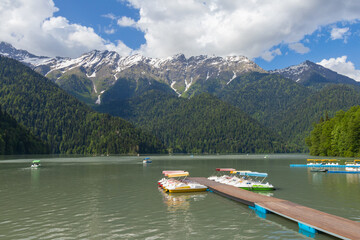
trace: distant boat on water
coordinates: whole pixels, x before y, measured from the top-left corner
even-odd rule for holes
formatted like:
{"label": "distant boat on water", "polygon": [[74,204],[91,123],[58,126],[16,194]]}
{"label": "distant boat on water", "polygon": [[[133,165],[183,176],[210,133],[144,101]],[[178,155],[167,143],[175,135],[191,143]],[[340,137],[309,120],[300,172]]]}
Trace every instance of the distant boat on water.
{"label": "distant boat on water", "polygon": [[326,172],[329,170],[327,169],[312,169],[309,171],[314,172]]}
{"label": "distant boat on water", "polygon": [[144,164],[148,163],[152,163],[152,159],[151,161],[149,157],[147,157],[143,159],[143,163],[146,163]]}
{"label": "distant boat on water", "polygon": [[31,168],[37,168],[41,166],[40,160],[33,160],[31,166]]}

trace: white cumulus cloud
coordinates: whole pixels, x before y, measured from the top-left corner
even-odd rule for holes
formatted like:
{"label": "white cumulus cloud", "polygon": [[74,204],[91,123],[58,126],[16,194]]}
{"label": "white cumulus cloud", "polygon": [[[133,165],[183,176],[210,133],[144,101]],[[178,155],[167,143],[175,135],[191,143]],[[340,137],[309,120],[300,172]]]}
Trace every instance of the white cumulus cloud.
{"label": "white cumulus cloud", "polygon": [[253,58],[265,55],[269,60],[272,56],[268,50],[280,44],[290,45],[295,51],[304,53],[310,50],[299,43],[306,35],[310,35],[321,27],[341,21],[352,21],[360,18],[360,2],[356,0],[348,0],[346,4],[339,0],[294,0],[286,1],[282,0],[262,1],[207,0],[127,0],[133,7],[139,9],[140,18],[136,23],[136,27],[145,33],[146,42],[141,48],[141,52],[148,56],[162,57],[171,55],[181,52],[187,55],[212,54],[224,56],[229,55],[243,55]]}
{"label": "white cumulus cloud", "polygon": [[278,55],[281,55],[282,54],[280,49],[278,47],[277,49],[270,51],[265,51],[261,56],[263,59],[269,62]]}
{"label": "white cumulus cloud", "polygon": [[[116,22],[119,27],[132,27],[143,32],[146,42],[136,51],[142,54],[153,57],[165,57],[179,53],[183,53],[188,56],[204,54],[225,56],[230,55],[244,55],[250,58],[262,57],[269,61],[282,52],[273,49],[280,45],[285,45],[299,53],[307,53],[310,49],[300,43],[304,38],[322,27],[339,22],[350,24],[360,18],[360,0],[347,0],[345,5],[342,0],[274,0],[270,1],[258,0],[239,1],[228,0],[120,0],[139,11],[139,19],[135,20],[128,17],[118,17],[113,14],[101,15]],[[66,18],[59,16],[54,18],[54,13],[58,10],[52,0],[0,0],[0,41],[6,41],[18,47],[40,55],[53,56],[57,55],[73,57],[94,49],[105,50],[117,50],[122,56],[135,52],[122,42],[120,35],[118,41],[110,42],[97,35],[93,28],[69,22]],[[332,38],[345,37],[349,32],[345,27],[332,31]],[[115,28],[111,25],[111,29],[106,29],[108,34],[116,34]]]}
{"label": "white cumulus cloud", "polygon": [[326,59],[324,59],[320,62],[318,64],[330,69],[338,73],[349,77],[355,80],[360,82],[360,70],[357,70],[352,62],[347,60],[347,56],[342,56],[342,57]]}
{"label": "white cumulus cloud", "polygon": [[304,54],[310,51],[311,50],[307,47],[306,47],[301,43],[290,43],[289,46],[290,49],[293,50],[298,53],[303,54]]}
{"label": "white cumulus cloud", "polygon": [[136,25],[135,19],[134,21],[132,18],[131,18],[125,16],[121,17],[121,18],[117,20],[117,24],[120,26],[125,27],[135,27]]}
{"label": "white cumulus cloud", "polygon": [[332,28],[331,33],[331,39],[334,40],[338,39],[342,39],[348,34],[349,28],[347,27],[345,28]]}
{"label": "white cumulus cloud", "polygon": [[132,50],[126,46],[120,41],[115,44],[105,40],[95,33],[93,28],[71,23],[65,17],[54,17],[54,13],[59,10],[55,6],[53,0],[0,0],[0,41],[4,41],[9,43],[18,48],[27,50],[38,55],[53,56],[65,56],[76,57],[84,53],[95,49],[104,50],[116,50],[125,55],[130,54]]}

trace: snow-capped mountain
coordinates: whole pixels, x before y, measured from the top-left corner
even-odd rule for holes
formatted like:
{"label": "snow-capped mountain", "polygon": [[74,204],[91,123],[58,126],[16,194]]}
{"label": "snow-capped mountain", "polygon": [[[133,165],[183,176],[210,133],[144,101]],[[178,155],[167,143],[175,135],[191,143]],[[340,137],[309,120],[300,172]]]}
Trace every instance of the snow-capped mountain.
{"label": "snow-capped mountain", "polygon": [[342,84],[347,84],[358,85],[358,82],[346,76],[337,73],[329,69],[317,64],[310,61],[305,61],[303,63],[278,70],[270,71],[270,73],[279,74],[283,76],[306,86],[315,86],[319,87],[319,86],[331,83]]}
{"label": "snow-capped mountain", "polygon": [[5,42],[0,42],[0,55],[2,55],[19,61],[22,62],[31,67],[37,66],[38,65],[43,64],[50,60],[52,58],[41,56],[37,56],[28,52],[24,50],[19,50],[13,47],[12,45]]}
{"label": "snow-capped mountain", "polygon": [[198,81],[206,81],[209,79],[220,79],[228,84],[238,76],[247,72],[267,72],[246,57],[240,56],[221,57],[213,56],[198,56],[187,58],[182,54],[174,55],[176,56],[161,59],[145,57],[140,55],[126,56],[120,56],[118,53],[110,51],[99,51],[95,50],[73,59],[56,57],[58,58],[39,57],[22,50],[15,49],[10,44],[2,43],[0,46],[0,54],[13,58],[25,63],[40,73],[57,82],[64,82],[64,78],[74,75],[84,80],[92,82],[92,96],[96,95],[96,101],[100,104],[100,95],[109,89],[120,79],[130,79],[134,81],[141,79],[151,79],[169,85],[179,96],[190,89],[189,88]]}
{"label": "snow-capped mountain", "polygon": [[45,63],[36,66],[35,69],[43,68],[45,64],[49,71],[43,74],[55,80],[74,69],[80,69],[90,79],[106,80],[106,85],[96,87],[101,91],[114,84],[120,78],[131,78],[135,80],[141,78],[152,78],[168,84],[179,94],[188,90],[193,83],[200,79],[206,80],[212,77],[218,77],[221,73],[232,72],[229,82],[237,76],[246,72],[253,71],[266,72],[246,57],[217,57],[199,56],[187,58],[181,54],[171,57],[162,59],[150,58],[139,55],[135,55],[122,57],[117,52],[101,51],[92,51],[81,56],[75,59],[58,59],[57,61]]}

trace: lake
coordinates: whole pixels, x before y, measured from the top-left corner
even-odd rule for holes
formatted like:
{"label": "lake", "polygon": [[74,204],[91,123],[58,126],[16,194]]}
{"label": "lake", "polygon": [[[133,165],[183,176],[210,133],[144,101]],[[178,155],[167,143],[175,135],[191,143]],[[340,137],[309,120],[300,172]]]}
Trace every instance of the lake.
{"label": "lake", "polygon": [[[55,157],[51,156],[31,157],[3,157],[0,161],[0,239],[218,239],[309,239],[304,235],[300,234],[296,223],[269,213],[265,219],[257,216],[255,212],[244,205],[209,192],[167,194],[158,189],[157,181],[162,178],[161,171],[178,169],[189,171],[192,177],[207,177],[215,173],[215,168],[231,167],[240,170],[267,172],[270,176],[266,179],[278,189],[271,196],[288,200],[329,213],[360,222],[360,174],[342,174],[314,173],[305,168],[289,168],[290,163],[305,163],[308,155],[300,155],[284,154],[282,155],[268,155],[268,159],[261,155],[241,155],[191,156],[187,155],[175,156],[150,156],[153,163],[144,165],[141,157],[112,156],[106,157]],[[44,167],[37,169],[30,169],[32,159],[40,159]],[[334,239],[324,234],[317,234],[314,239]]]}

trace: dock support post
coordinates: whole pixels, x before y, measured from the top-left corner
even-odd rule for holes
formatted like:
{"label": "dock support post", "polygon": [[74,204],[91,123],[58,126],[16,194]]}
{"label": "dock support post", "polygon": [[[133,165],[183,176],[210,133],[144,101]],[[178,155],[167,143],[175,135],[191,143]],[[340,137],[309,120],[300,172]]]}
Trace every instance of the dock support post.
{"label": "dock support post", "polygon": [[314,228],[302,223],[298,222],[299,229],[299,233],[303,233],[302,234],[308,237],[315,237],[315,235],[317,232],[318,231]]}
{"label": "dock support post", "polygon": [[253,206],[255,207],[249,206],[250,209],[255,210],[255,212],[258,216],[262,218],[266,218],[266,214],[270,212],[266,209],[256,204]]}
{"label": "dock support post", "polygon": [[266,209],[256,204],[255,205],[255,210],[259,212],[260,212],[265,214],[270,212]]}

